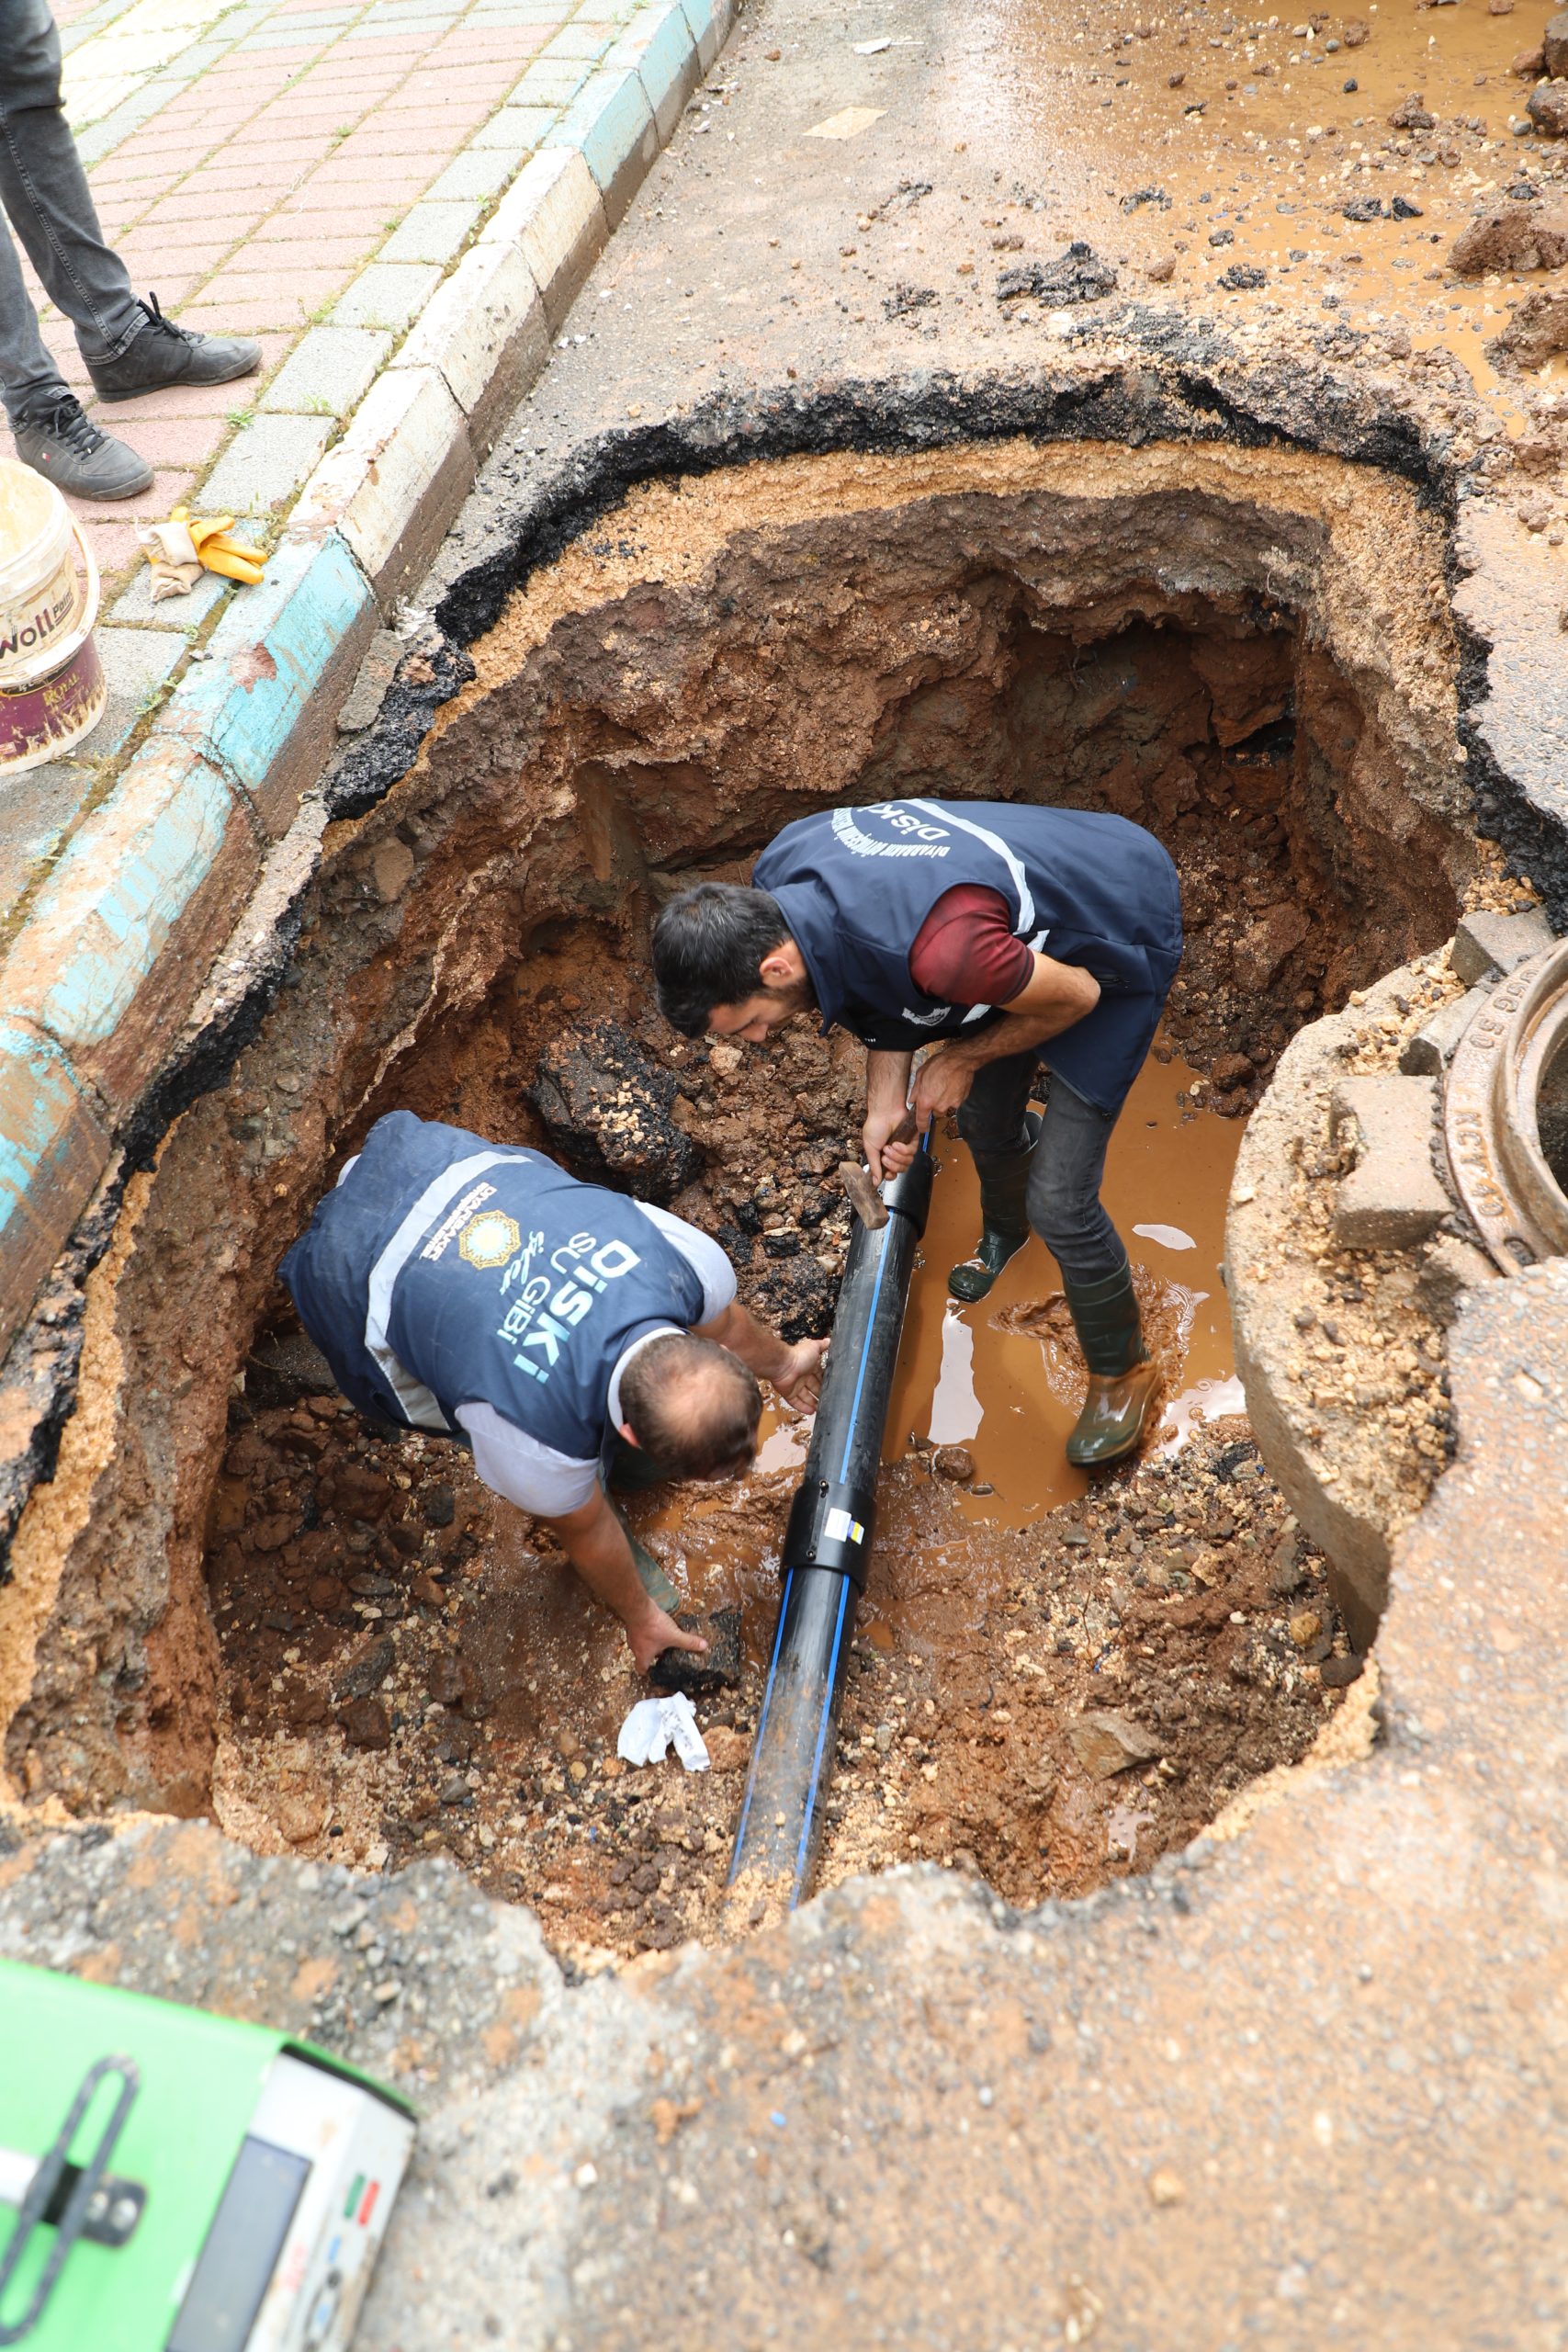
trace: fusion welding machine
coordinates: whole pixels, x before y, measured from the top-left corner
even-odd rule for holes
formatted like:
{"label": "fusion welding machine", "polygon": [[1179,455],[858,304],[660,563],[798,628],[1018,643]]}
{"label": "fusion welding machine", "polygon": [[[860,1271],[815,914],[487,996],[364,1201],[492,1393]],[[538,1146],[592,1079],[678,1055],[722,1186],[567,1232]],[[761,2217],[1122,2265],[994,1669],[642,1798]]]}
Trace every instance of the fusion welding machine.
{"label": "fusion welding machine", "polygon": [[23,2345],[28,2352],[346,2352],[414,2137],[413,2111],[396,2095],[318,2050],[265,2029],[27,1966],[0,1962],[0,2208],[17,2209],[0,2255],[0,2347]]}

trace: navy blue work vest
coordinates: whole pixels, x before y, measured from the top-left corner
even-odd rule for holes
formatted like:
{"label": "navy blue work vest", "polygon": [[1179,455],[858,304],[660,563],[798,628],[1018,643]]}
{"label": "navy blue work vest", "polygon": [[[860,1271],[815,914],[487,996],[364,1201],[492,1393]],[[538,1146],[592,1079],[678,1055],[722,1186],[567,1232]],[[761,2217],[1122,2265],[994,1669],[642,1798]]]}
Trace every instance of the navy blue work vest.
{"label": "navy blue work vest", "polygon": [[752,884],[774,897],[807,968],[825,1027],[839,1023],[873,1048],[905,1049],[970,1028],[994,1009],[947,1004],[920,992],[910,977],[909,956],[923,922],[943,893],[959,885],[985,886],[1006,899],[1016,935],[1054,958],[1089,970],[1101,986],[1095,1011],[1034,1050],[1083,1097],[1111,1114],[1118,1111],[1147,1052],[1182,952],[1179,877],[1169,855],[1145,829],[1117,816],[1037,806],[910,799],[827,811],[797,820],[780,833],[755,864]]}
{"label": "navy blue work vest", "polygon": [[696,1271],[631,1198],[576,1181],[546,1156],[397,1111],[378,1121],[346,1177],[322,1202],[279,1268],[307,1330],[326,1357],[344,1394],[364,1410],[411,1427],[450,1433],[457,1407],[481,1401],[537,1441],[580,1461],[601,1456],[607,1437],[609,1387],[617,1360],[636,1339],[661,1327],[689,1328],[703,1320],[704,1289]]}

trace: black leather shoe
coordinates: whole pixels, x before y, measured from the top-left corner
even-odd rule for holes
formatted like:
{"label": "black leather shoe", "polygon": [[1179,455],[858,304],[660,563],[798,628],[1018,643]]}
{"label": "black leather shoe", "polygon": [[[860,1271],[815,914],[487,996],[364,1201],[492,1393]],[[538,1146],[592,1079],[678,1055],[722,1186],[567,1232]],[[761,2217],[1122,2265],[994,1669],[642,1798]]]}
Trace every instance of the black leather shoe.
{"label": "black leather shoe", "polygon": [[101,363],[88,362],[89,374],[99,397],[107,401],[127,400],[153,390],[180,385],[207,386],[225,383],[256,371],[262,357],[260,344],[247,337],[209,335],[184,328],[164,316],[154,293],[141,305],[147,322],[118,358]]}
{"label": "black leather shoe", "polygon": [[117,500],[137,495],[152,487],[154,470],[130,447],[101,431],[85,413],[76,398],[63,389],[36,402],[11,423],[17,458],[65,492],[94,499]]}

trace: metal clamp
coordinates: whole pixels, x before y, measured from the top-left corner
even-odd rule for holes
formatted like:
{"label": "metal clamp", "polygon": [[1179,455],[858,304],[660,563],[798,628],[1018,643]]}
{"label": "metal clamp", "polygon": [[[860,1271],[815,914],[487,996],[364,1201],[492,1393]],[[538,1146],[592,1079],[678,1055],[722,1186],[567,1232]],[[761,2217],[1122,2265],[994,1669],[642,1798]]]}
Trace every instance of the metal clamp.
{"label": "metal clamp", "polygon": [[[53,2245],[24,2314],[15,2322],[0,2321],[0,2348],[16,2345],[31,2334],[43,2314],[68,2256],[79,2241],[89,2234],[103,2239],[102,2222],[117,2219],[114,2204],[101,2211],[107,2165],[141,2086],[140,2070],[131,2059],[111,2055],[99,2060],[85,2075],[57,2136],[34,2173],[0,2264],[0,2310],[36,2229],[48,2223],[58,2208],[57,2194],[72,2170],[70,2148],[101,2082],[117,2075],[122,2086],[89,2161],[78,2173],[65,2198]],[[146,2198],[134,2184],[118,2185],[137,2198],[134,2212],[121,2217],[118,2235],[105,2242],[122,2243],[134,2228]]]}

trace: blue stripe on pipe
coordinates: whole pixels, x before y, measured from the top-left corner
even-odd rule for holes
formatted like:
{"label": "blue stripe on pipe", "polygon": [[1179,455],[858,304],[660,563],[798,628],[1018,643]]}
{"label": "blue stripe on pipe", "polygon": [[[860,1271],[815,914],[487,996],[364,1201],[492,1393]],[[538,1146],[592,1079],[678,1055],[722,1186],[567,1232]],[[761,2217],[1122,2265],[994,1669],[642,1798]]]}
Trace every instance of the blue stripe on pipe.
{"label": "blue stripe on pipe", "polygon": [[810,1832],[818,1787],[827,1731],[831,1712],[838,1661],[852,1581],[846,1576],[840,1579],[840,1597],[833,1644],[825,1682],[821,1714],[810,1782],[797,1853],[795,1874],[791,1895],[791,1906],[799,1899],[807,1864]]}
{"label": "blue stripe on pipe", "polygon": [[885,1237],[867,1317],[865,1337],[856,1379],[856,1385],[847,1425],[845,1449],[839,1479],[840,1487],[847,1482],[847,1474],[866,1372],[870,1349],[874,1329],[876,1310],[887,1260],[887,1251],[885,1227]]}
{"label": "blue stripe on pipe", "polygon": [[773,1649],[754,1741],[751,1770],[749,1773],[742,1811],[735,1838],[731,1871],[728,1883],[732,1884],[739,1861],[754,1792],[763,1737],[773,1690],[775,1676],[794,1571],[787,1572],[780,1606]]}

